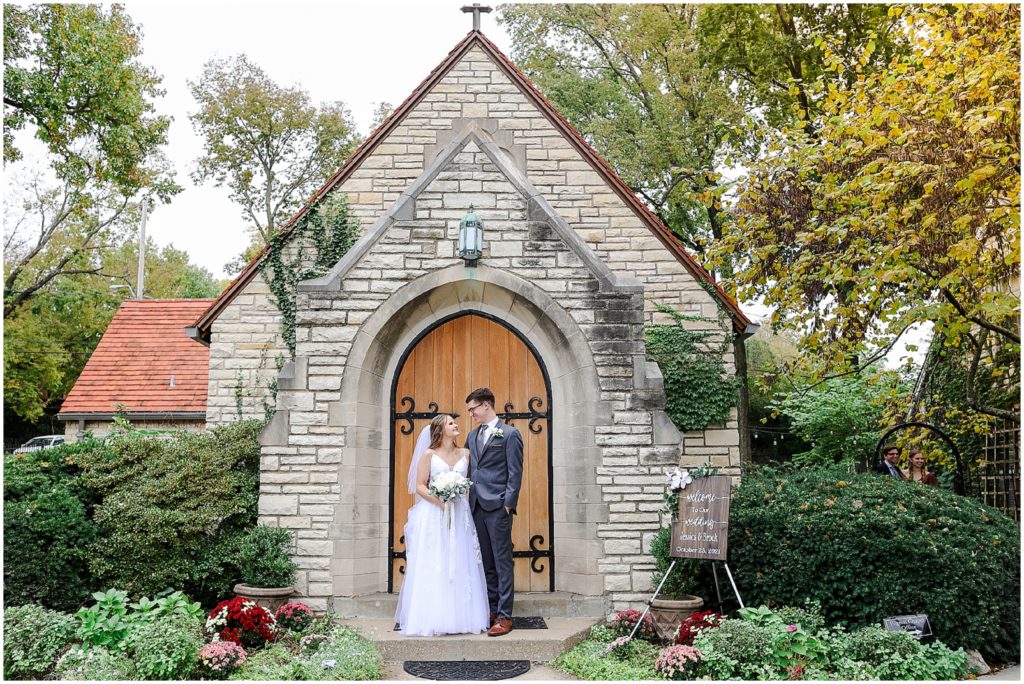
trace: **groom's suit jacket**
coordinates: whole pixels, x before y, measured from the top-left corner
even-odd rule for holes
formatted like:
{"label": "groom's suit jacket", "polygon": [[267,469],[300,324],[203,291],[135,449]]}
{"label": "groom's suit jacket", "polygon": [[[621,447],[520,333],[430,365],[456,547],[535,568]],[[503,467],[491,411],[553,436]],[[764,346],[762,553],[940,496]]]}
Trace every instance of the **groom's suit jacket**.
{"label": "groom's suit jacket", "polygon": [[478,432],[483,426],[478,427],[470,432],[467,445],[470,450],[470,478],[473,483],[470,492],[470,507],[477,505],[487,511],[493,511],[505,506],[515,513],[522,483],[523,463],[523,445],[522,438],[518,430],[499,419],[495,429],[503,432],[502,438],[492,434],[482,449],[478,449],[477,438]]}

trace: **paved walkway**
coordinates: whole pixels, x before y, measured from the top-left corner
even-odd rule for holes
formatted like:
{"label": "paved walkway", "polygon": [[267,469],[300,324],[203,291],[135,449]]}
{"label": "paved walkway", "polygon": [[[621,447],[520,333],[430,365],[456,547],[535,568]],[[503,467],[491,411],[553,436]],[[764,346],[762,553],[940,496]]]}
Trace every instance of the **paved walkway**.
{"label": "paved walkway", "polygon": [[1022,674],[1020,665],[1014,665],[993,673],[979,677],[979,679],[994,680],[1017,681],[1021,681]]}

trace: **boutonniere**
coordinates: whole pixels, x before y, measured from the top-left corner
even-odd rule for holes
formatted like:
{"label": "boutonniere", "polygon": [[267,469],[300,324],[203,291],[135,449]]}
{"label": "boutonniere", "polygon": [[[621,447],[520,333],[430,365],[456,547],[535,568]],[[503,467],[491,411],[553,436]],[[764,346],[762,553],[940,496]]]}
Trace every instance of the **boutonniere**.
{"label": "boutonniere", "polygon": [[504,435],[504,431],[500,428],[496,428],[493,433],[493,438],[498,439],[503,439]]}

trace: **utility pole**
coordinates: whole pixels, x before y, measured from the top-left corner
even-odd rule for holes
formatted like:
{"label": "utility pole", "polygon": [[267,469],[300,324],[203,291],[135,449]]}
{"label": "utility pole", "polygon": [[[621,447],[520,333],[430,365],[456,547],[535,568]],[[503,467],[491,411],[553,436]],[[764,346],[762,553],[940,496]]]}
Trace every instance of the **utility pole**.
{"label": "utility pole", "polygon": [[139,300],[143,300],[145,273],[146,224],[148,218],[149,202],[149,198],[144,198],[141,205],[142,211],[139,244],[138,266],[137,279],[137,285],[135,291],[135,298]]}

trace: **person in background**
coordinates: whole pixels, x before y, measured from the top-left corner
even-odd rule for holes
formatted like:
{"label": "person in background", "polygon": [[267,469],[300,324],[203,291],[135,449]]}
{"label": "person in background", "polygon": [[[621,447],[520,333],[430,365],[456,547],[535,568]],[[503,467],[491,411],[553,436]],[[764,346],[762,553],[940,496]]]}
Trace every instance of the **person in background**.
{"label": "person in background", "polygon": [[873,467],[876,473],[896,477],[902,479],[906,479],[905,475],[897,465],[900,454],[900,448],[894,445],[886,445],[883,451],[884,460]]}
{"label": "person in background", "polygon": [[910,455],[910,464],[907,473],[907,479],[927,485],[932,486],[938,486],[936,475],[927,469],[924,454],[918,449],[914,449]]}

